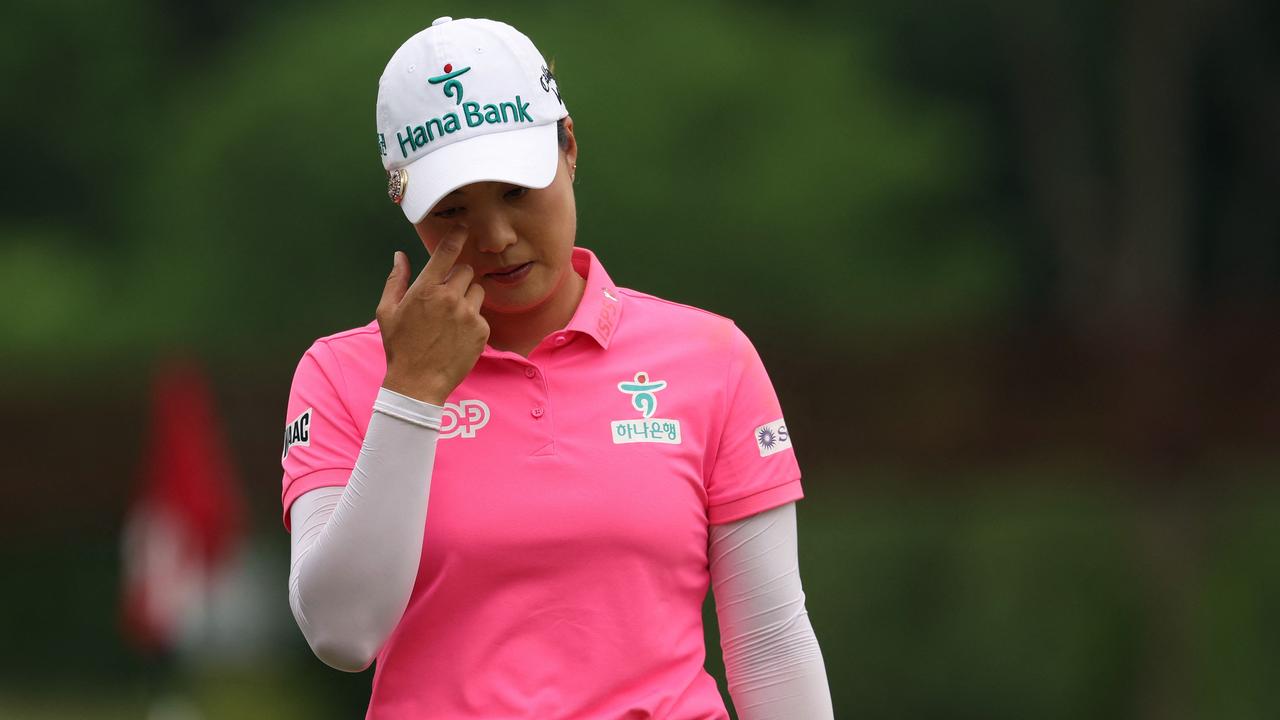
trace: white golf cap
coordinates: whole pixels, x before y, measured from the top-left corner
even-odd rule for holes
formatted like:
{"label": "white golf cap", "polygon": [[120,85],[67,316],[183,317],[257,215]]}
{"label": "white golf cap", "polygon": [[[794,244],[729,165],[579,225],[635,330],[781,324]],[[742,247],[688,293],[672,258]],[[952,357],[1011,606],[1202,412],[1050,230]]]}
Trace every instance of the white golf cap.
{"label": "white golf cap", "polygon": [[461,186],[478,181],[502,181],[533,188],[547,187],[555,177],[558,158],[556,122],[568,114],[553,76],[539,51],[527,37],[507,24],[489,20],[440,18],[407,40],[392,56],[379,81],[376,114],[379,147],[388,177],[388,195],[400,206],[411,223],[419,222],[441,197]]}

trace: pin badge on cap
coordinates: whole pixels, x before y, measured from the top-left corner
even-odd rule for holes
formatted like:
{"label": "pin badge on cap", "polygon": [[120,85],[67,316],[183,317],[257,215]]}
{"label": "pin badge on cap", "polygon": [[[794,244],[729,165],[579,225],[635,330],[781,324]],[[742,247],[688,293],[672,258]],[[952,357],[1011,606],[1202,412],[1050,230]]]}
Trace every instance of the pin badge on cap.
{"label": "pin badge on cap", "polygon": [[399,168],[388,172],[388,195],[394,204],[400,205],[402,201],[408,182],[408,174],[406,169]]}

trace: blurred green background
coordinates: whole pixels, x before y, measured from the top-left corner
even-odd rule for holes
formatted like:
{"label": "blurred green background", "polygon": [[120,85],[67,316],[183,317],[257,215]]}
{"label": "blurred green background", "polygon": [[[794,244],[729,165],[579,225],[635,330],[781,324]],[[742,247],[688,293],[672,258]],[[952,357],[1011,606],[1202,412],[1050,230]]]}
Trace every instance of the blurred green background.
{"label": "blurred green background", "polygon": [[[279,520],[279,446],[289,382],[298,358],[314,338],[370,321],[395,249],[421,268],[427,254],[386,193],[372,137],[376,80],[395,47],[438,15],[502,18],[527,33],[554,65],[578,137],[579,244],[595,250],[617,283],[733,317],[758,346],[781,397],[806,479],[798,526],[807,608],[824,653],[838,718],[1270,718],[1280,716],[1280,255],[1280,6],[1260,0],[732,2],[385,4],[23,0],[6,5],[0,25],[0,143],[9,167],[0,199],[0,414],[6,445],[0,540],[6,592],[0,595],[0,718],[360,718],[372,675],[334,672],[312,657],[287,608],[288,538]],[[198,359],[208,372],[248,512],[248,532],[197,633],[165,662],[135,653],[119,632],[120,534],[143,464],[153,370],[175,355]],[[710,597],[708,666],[725,688]]]}

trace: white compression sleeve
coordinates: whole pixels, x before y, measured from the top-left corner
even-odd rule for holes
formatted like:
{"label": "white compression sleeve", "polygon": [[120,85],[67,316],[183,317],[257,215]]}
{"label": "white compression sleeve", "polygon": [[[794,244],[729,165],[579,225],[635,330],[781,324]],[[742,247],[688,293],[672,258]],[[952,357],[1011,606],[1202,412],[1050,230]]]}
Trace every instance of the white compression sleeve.
{"label": "white compression sleeve", "polygon": [[740,720],[826,720],[834,717],[823,657],[804,605],[805,598],[799,574],[795,506],[793,502],[729,523],[710,526],[709,563],[729,692]]}
{"label": "white compression sleeve", "polygon": [[290,605],[300,629],[318,658],[336,669],[355,673],[367,669],[399,621],[407,605],[418,570],[442,408],[381,387],[356,464],[346,487],[323,487],[308,491],[295,500],[290,510],[291,536]]}

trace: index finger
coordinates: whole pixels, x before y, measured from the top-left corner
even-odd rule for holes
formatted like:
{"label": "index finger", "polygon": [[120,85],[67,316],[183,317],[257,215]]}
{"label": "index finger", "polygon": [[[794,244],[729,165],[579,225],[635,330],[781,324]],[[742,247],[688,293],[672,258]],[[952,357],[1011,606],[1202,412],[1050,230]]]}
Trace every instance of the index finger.
{"label": "index finger", "polygon": [[423,282],[435,284],[443,283],[459,255],[467,234],[467,225],[458,224],[445,234],[423,269],[419,277]]}

